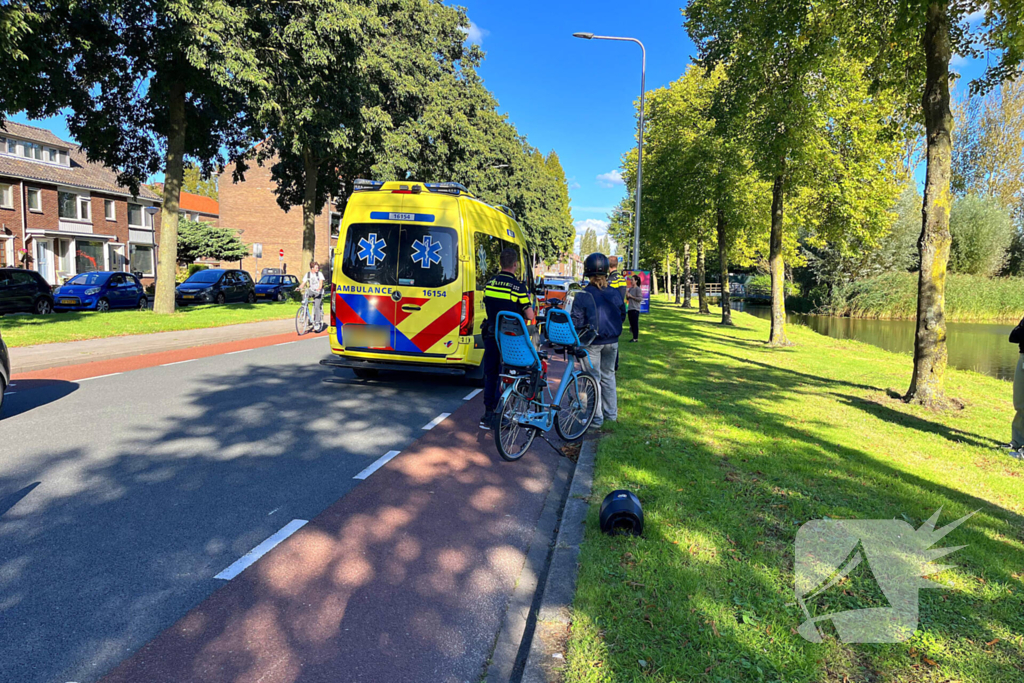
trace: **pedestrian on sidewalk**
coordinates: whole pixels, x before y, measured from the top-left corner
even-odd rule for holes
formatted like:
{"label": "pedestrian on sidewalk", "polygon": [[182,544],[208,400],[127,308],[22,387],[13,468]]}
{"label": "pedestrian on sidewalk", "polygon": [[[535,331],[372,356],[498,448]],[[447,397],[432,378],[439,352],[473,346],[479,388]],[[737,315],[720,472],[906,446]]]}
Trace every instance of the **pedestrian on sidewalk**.
{"label": "pedestrian on sidewalk", "polygon": [[499,259],[501,270],[486,284],[483,302],[485,307],[486,317],[482,325],[482,333],[484,344],[484,395],[485,413],[479,423],[480,428],[488,430],[492,428],[500,395],[499,380],[501,360],[496,340],[495,328],[498,312],[505,311],[522,315],[528,321],[534,321],[536,317],[530,300],[529,291],[525,283],[515,276],[520,266],[518,249],[509,247],[502,250]]}
{"label": "pedestrian on sidewalk", "polygon": [[638,342],[639,319],[642,300],[641,280],[639,276],[632,276],[633,283],[627,290],[628,316],[630,329],[632,337],[631,342]]}
{"label": "pedestrian on sidewalk", "polygon": [[593,253],[584,261],[584,276],[590,279],[588,286],[573,301],[573,321],[578,327],[590,324],[597,330],[597,336],[589,348],[590,357],[601,386],[601,403],[598,408],[591,426],[598,428],[606,421],[617,421],[616,364],[618,356],[618,342],[626,316],[625,304],[621,292],[608,284],[609,260],[603,253]]}
{"label": "pedestrian on sidewalk", "polygon": [[1020,353],[1016,363],[1013,384],[1013,405],[1015,413],[1011,426],[1011,442],[1010,447],[1011,455],[1020,459],[1024,459],[1024,318],[1012,331],[1009,336],[1009,342],[1018,344]]}
{"label": "pedestrian on sidewalk", "polygon": [[324,276],[320,272],[320,268],[318,262],[314,260],[310,262],[310,270],[306,274],[303,279],[301,287],[304,292],[308,290],[309,296],[314,301],[314,330],[317,332],[321,331],[323,323]]}

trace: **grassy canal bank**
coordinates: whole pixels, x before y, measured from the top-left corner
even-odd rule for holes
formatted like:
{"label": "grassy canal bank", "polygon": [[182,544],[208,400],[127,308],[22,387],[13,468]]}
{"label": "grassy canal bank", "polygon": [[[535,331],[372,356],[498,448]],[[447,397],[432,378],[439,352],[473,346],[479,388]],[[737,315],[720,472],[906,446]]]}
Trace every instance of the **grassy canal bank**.
{"label": "grassy canal bank", "polygon": [[[564,675],[566,681],[611,681],[992,682],[1024,681],[1024,464],[995,449],[1009,438],[1012,404],[1009,384],[974,373],[950,370],[946,387],[967,406],[959,412],[937,413],[902,403],[888,394],[907,389],[912,360],[862,343],[832,339],[795,325],[788,328],[795,347],[777,350],[767,348],[768,322],[737,312],[735,329],[720,328],[717,315],[702,317],[660,301],[642,321],[641,344],[623,344],[619,380],[620,421],[600,444]],[[812,519],[900,519],[917,528],[941,507],[940,525],[980,510],[936,546],[967,546],[940,561],[955,567],[929,577],[944,587],[920,590],[920,624],[908,642],[892,644],[841,644],[827,628],[824,644],[812,644],[796,633],[805,616],[794,602],[794,542],[799,526]],[[634,490],[644,504],[646,528],[643,538],[605,537],[597,531],[598,503],[617,487]],[[816,615],[857,608],[888,606],[866,564],[809,606]]]}
{"label": "grassy canal bank", "polygon": [[[946,301],[945,308],[947,322],[1018,322],[1024,314],[1024,278],[1015,277],[995,278],[949,273],[946,280]],[[915,320],[916,316],[918,273],[887,273],[876,277],[863,280],[839,288],[834,292],[832,301],[821,307],[821,313],[829,315],[897,320]]]}

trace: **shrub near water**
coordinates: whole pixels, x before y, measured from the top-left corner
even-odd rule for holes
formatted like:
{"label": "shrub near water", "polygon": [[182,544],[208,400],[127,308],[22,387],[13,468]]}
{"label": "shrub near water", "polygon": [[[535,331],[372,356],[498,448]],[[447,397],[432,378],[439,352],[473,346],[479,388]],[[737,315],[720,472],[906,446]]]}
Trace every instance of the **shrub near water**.
{"label": "shrub near water", "polygon": [[[952,322],[1018,321],[1024,314],[1024,278],[991,278],[950,273],[946,280],[946,320]],[[836,289],[831,303],[820,312],[830,315],[883,319],[907,320],[916,318],[918,273],[887,273],[882,275],[857,282]]]}

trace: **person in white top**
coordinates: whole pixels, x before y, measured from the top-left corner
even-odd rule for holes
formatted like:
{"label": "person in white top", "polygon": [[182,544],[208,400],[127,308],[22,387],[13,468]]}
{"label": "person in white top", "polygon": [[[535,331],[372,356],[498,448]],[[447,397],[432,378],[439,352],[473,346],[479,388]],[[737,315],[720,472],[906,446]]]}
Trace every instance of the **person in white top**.
{"label": "person in white top", "polygon": [[314,330],[318,332],[321,331],[323,323],[323,313],[324,277],[320,270],[319,264],[315,260],[310,262],[310,270],[305,275],[302,282],[302,291],[307,291],[314,303]]}

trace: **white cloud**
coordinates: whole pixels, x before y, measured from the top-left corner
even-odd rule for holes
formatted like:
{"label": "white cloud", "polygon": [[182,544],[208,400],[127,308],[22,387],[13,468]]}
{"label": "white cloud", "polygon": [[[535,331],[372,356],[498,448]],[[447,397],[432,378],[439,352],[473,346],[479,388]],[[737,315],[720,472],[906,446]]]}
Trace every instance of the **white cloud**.
{"label": "white cloud", "polygon": [[467,39],[471,44],[482,45],[484,38],[490,34],[490,31],[482,28],[473,22],[471,21],[469,27],[460,29],[467,34]]}
{"label": "white cloud", "polygon": [[596,178],[598,186],[599,185],[606,188],[611,188],[617,185],[624,185],[624,181],[621,173],[617,168],[607,173],[599,174]]}
{"label": "white cloud", "polygon": [[582,234],[585,230],[594,229],[599,237],[606,235],[610,224],[608,220],[590,219],[585,219],[573,222],[578,234]]}
{"label": "white cloud", "polygon": [[973,24],[980,21],[985,17],[988,7],[987,3],[970,13],[965,17],[968,23]]}
{"label": "white cloud", "polygon": [[968,59],[958,54],[955,53],[951,55],[950,63],[949,61],[950,66],[960,66],[964,65],[968,63]]}
{"label": "white cloud", "polygon": [[569,189],[580,189],[582,186],[577,182],[575,176],[567,179]]}

